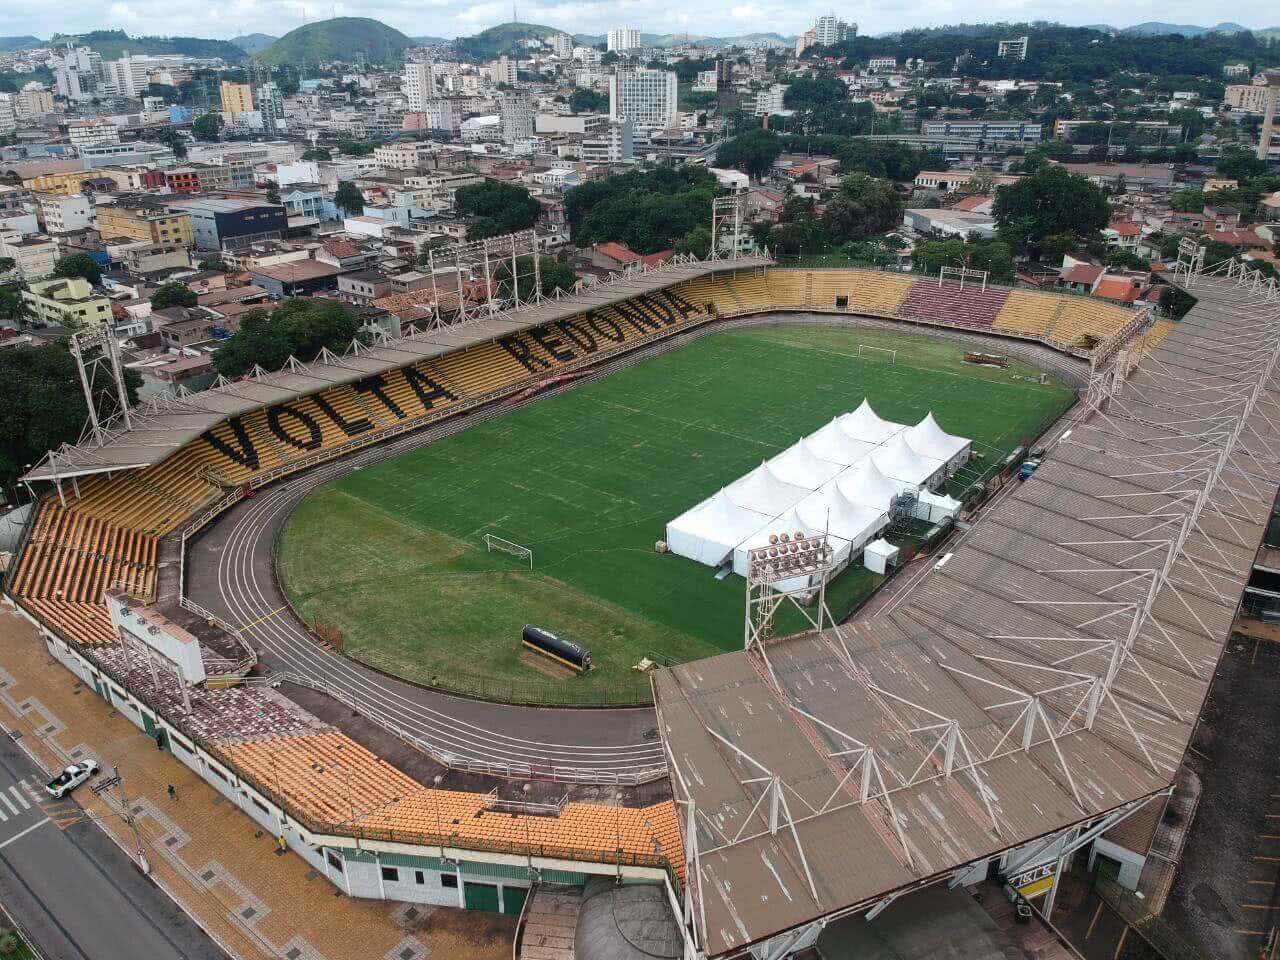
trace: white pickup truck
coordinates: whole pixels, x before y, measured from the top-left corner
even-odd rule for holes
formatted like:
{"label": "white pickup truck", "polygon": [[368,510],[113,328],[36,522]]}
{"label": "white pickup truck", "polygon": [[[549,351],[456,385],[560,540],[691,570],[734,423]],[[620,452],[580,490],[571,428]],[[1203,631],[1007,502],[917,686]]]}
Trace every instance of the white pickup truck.
{"label": "white pickup truck", "polygon": [[54,798],[62,798],[84,782],[100,772],[99,764],[93,759],[87,759],[65,767],[59,774],[46,785],[47,792]]}

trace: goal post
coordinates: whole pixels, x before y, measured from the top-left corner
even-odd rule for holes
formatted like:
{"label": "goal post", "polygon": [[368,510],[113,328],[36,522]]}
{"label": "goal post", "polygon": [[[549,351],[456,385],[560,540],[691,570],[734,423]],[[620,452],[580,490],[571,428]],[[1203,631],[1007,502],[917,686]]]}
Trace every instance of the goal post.
{"label": "goal post", "polygon": [[483,538],[486,546],[487,552],[491,553],[495,551],[504,552],[523,559],[527,559],[530,571],[533,569],[533,553],[532,549],[509,540],[490,534],[485,534]]}
{"label": "goal post", "polygon": [[861,343],[858,346],[858,358],[887,362],[890,364],[896,364],[896,349],[883,348]]}

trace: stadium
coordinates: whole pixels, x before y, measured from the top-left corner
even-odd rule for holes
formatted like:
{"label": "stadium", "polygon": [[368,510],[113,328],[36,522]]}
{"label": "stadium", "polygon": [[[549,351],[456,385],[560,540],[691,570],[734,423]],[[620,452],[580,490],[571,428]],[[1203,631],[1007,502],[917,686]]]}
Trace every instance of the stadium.
{"label": "stadium", "polygon": [[[1239,267],[1207,273],[1190,252],[1173,277],[1199,300],[1177,325],[1092,299],[994,287],[965,271],[934,279],[871,271],[782,269],[763,256],[680,262],[623,275],[568,296],[478,311],[457,320],[126,412],[50,456],[24,478],[43,491],[5,588],[60,662],[348,895],[504,911],[533,924],[540,892],[585,889],[666,914],[648,955],[787,957],[853,917],[857,937],[907,911],[948,911],[945,890],[996,877],[1051,912],[1056,878],[1073,858],[1102,852],[1131,866],[1146,853],[1122,833],[1136,821],[1158,819],[1223,647],[1280,479],[1273,395],[1280,296]],[[884,423],[961,440],[979,454],[921,472],[912,500],[955,503],[947,524],[913,514],[842,539],[849,568],[829,583],[839,530],[807,522],[802,541],[830,560],[798,568],[746,534],[709,566],[653,549],[676,519],[859,409],[865,399]],[[583,678],[520,651],[518,622],[558,629],[574,614],[568,637],[590,649],[596,667]],[[433,624],[463,606],[452,632],[394,656],[376,646],[416,615]],[[886,578],[852,561],[874,536],[920,557]],[[467,603],[446,591],[433,552],[467,541],[449,574],[465,574]],[[629,534],[597,549],[609,525],[593,520],[660,486],[660,494],[617,518]],[[671,416],[626,433],[645,401],[701,428],[671,436]],[[1044,448],[1033,477],[1018,484],[1016,448]],[[590,480],[609,503],[575,502],[567,485]],[[662,620],[653,610],[692,608],[698,620]],[[486,611],[502,649],[478,643]],[[746,578],[722,570],[741,546]],[[588,711],[523,703],[614,703]],[[529,595],[542,622],[509,605]],[[595,670],[617,698],[590,686]]]}

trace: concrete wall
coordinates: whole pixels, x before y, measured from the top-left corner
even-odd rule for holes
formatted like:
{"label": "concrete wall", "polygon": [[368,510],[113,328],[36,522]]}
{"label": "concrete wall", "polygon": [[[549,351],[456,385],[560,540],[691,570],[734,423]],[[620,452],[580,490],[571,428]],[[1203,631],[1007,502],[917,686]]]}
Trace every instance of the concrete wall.
{"label": "concrete wall", "polygon": [[1135,891],[1145,863],[1145,857],[1104,838],[1097,838],[1090,851],[1087,868],[1092,873],[1098,855],[1101,854],[1119,862],[1121,866],[1117,881],[1121,886]]}

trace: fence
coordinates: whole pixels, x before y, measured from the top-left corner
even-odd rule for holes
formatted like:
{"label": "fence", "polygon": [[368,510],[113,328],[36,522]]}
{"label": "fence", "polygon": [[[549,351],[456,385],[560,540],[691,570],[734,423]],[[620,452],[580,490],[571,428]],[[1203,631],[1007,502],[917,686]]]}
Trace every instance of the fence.
{"label": "fence", "polygon": [[1164,960],[1213,960],[1210,956],[1189,943],[1176,933],[1163,918],[1150,913],[1143,902],[1130,891],[1111,880],[1099,877],[1094,884],[1100,898],[1154,951]]}

